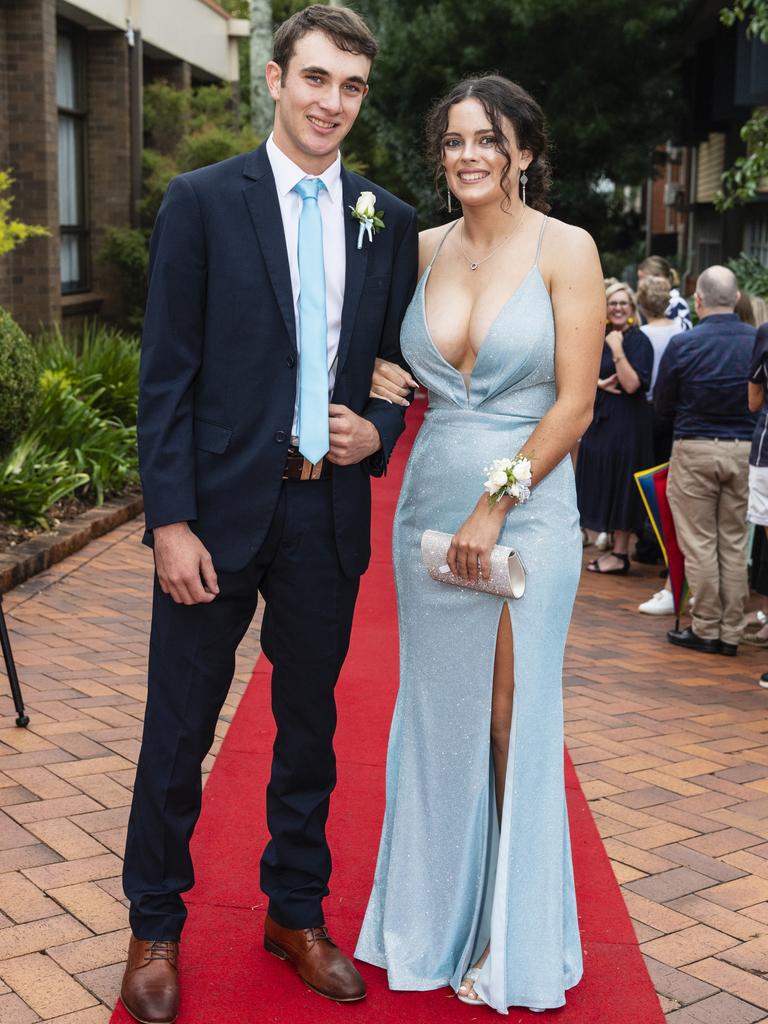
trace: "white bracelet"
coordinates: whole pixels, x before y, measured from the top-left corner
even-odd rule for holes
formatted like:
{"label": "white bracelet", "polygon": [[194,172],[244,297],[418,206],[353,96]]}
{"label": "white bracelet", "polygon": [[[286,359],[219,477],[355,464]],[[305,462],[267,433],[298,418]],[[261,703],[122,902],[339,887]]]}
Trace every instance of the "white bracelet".
{"label": "white bracelet", "polygon": [[495,460],[491,467],[486,467],[484,471],[488,474],[484,487],[488,494],[489,504],[492,509],[504,496],[515,497],[520,505],[530,497],[532,482],[532,468],[531,459],[519,453],[512,459],[507,458]]}

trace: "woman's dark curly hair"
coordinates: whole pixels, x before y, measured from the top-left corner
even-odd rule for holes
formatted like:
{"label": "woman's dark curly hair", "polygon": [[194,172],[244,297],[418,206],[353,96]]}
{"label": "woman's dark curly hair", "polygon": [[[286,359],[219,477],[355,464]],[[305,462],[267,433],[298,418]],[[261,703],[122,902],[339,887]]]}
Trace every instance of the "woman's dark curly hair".
{"label": "woman's dark curly hair", "polygon": [[521,194],[519,183],[510,183],[511,158],[502,124],[504,117],[513,125],[518,148],[532,153],[532,160],[527,169],[526,204],[546,214],[550,208],[547,199],[552,179],[548,152],[549,148],[548,136],[543,111],[530,94],[519,85],[499,75],[490,74],[465,79],[456,85],[449,93],[434,104],[427,118],[427,152],[435,170],[435,182],[438,193],[442,198],[441,180],[443,173],[444,136],[447,130],[450,107],[472,97],[482,104],[496,138],[496,150],[507,159],[501,177],[501,186],[506,195],[504,204],[508,207],[513,187]]}

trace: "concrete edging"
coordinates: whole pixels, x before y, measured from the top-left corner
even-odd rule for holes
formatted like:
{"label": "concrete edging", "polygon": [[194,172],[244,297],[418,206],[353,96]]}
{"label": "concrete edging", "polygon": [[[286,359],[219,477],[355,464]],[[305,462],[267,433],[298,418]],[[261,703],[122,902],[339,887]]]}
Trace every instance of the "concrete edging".
{"label": "concrete edging", "polygon": [[131,495],[109,501],[98,507],[90,509],[71,520],[64,522],[53,532],[43,534],[0,554],[0,594],[5,593],[34,575],[41,572],[79,550],[92,540],[102,536],[123,523],[141,514],[144,506],[142,495]]}

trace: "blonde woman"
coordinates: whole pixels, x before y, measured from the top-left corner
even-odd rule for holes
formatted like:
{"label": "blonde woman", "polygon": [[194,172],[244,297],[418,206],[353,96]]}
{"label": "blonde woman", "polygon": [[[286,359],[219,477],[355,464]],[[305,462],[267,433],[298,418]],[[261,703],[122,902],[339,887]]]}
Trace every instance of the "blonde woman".
{"label": "blonde woman", "polygon": [[619,575],[629,572],[629,542],[631,534],[642,529],[645,517],[644,509],[632,474],[637,470],[647,468],[652,464],[652,412],[645,395],[650,386],[653,367],[653,347],[638,325],[639,317],[635,297],[630,287],[621,281],[606,288],[607,330],[601,360],[593,420],[582,439],[576,470],[577,494],[582,528],[614,534],[613,550],[591,561],[587,567],[590,572]]}

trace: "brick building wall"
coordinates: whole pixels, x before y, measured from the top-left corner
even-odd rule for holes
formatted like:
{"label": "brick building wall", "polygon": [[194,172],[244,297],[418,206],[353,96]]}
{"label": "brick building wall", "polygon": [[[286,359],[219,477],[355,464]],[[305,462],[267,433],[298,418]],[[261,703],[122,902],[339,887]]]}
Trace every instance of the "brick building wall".
{"label": "brick building wall", "polygon": [[[29,332],[59,322],[76,328],[87,315],[119,320],[124,312],[124,284],[115,268],[100,259],[110,229],[131,227],[140,185],[141,115],[141,82],[163,78],[176,88],[190,89],[194,71],[189,63],[161,50],[143,58],[138,34],[132,50],[123,29],[78,13],[76,2],[66,6],[54,0],[0,0],[0,169],[11,168],[15,180],[13,214],[23,222],[47,226],[51,237],[32,239],[0,259],[0,302]],[[62,183],[61,194],[66,213],[68,294],[62,294],[59,198],[59,120],[65,141],[64,168],[82,167],[82,181],[74,168]],[[59,112],[57,92],[57,34],[63,32],[60,72],[63,108]],[[73,235],[79,240],[74,253]]]}
{"label": "brick building wall", "polygon": [[116,319],[122,312],[121,283],[116,271],[98,258],[110,228],[128,227],[131,222],[131,108],[129,51],[124,32],[89,32],[87,51],[87,93],[88,121],[87,146],[91,267],[91,290],[103,299],[100,312],[106,317]]}
{"label": "brick building wall", "polygon": [[0,304],[10,308],[17,320],[28,329],[35,330],[40,324],[57,321],[60,314],[57,163],[56,50],[56,22],[54,0],[0,0],[0,46],[4,60],[2,77],[5,96],[5,131],[1,133],[4,164],[11,167],[16,180],[13,214],[25,222],[45,225],[51,229],[51,237],[30,240],[3,258],[4,267],[0,281]]}

